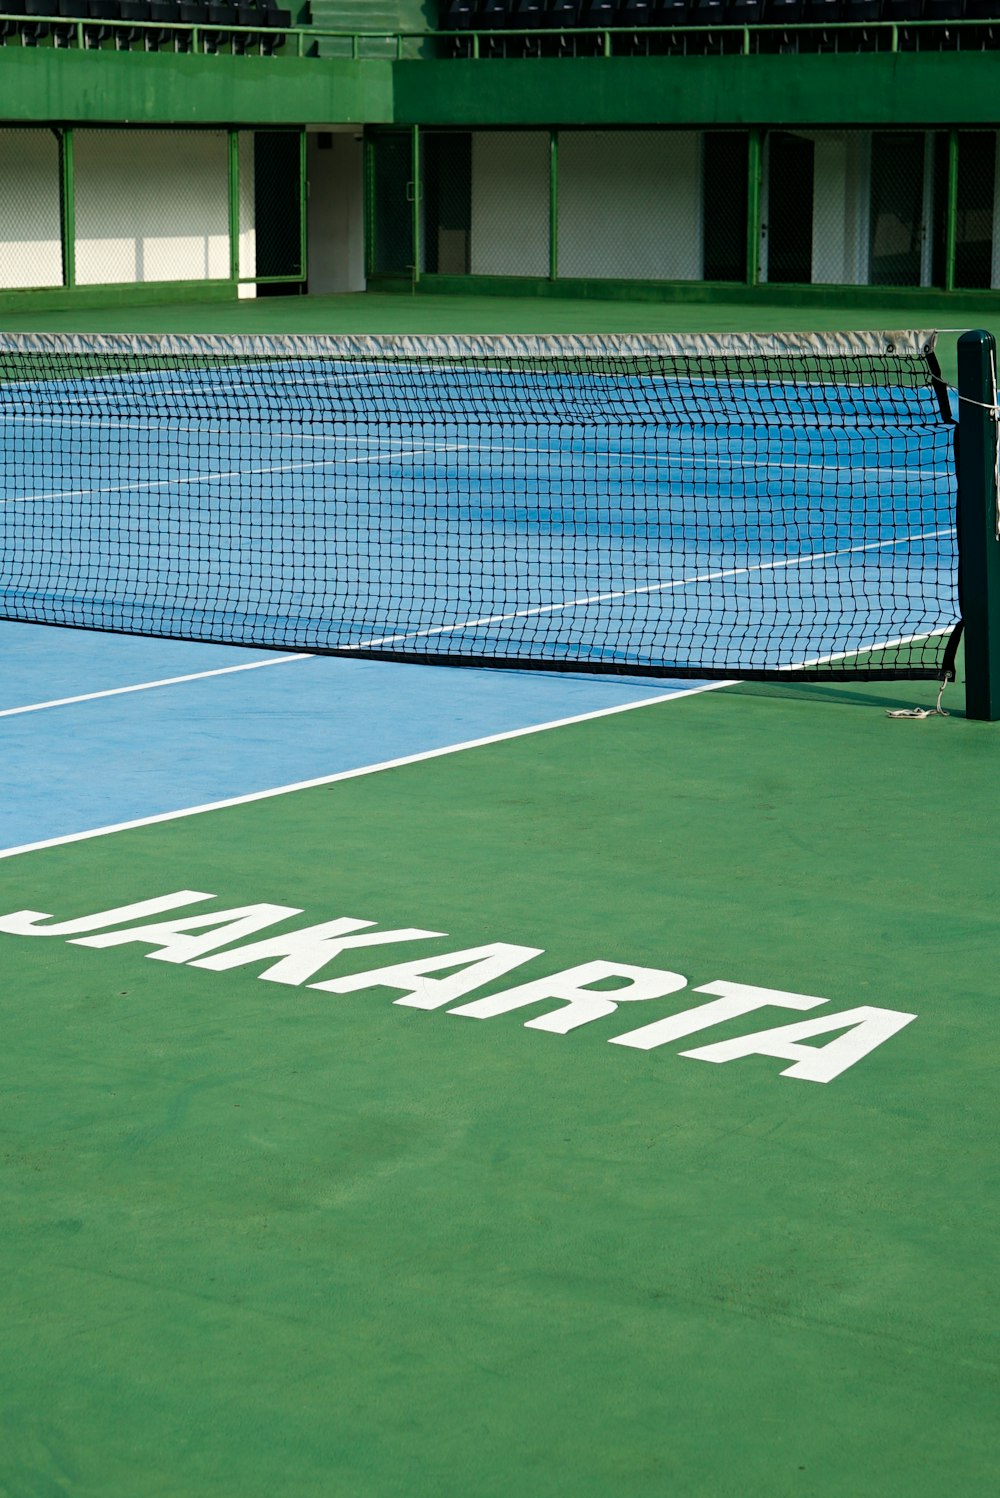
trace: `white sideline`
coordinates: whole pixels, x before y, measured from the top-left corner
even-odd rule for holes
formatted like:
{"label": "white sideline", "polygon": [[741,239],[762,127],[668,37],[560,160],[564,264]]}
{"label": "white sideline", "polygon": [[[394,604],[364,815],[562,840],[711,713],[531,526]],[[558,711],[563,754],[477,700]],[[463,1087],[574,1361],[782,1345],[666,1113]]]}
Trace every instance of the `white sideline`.
{"label": "white sideline", "polygon": [[463,751],[583,722],[734,685],[734,681],[719,681],[682,689],[634,702],[622,704],[527,727],[515,729],[374,764],[192,807],[185,808],[0,850],[0,859],[77,842],[213,811],[231,808],[282,795],[335,783],[417,763]]}
{"label": "white sideline", "polygon": [[281,664],[315,658],[312,653],[281,654],[269,659],[140,683],[0,710],[0,718],[7,717],[90,701],[98,699],[190,682],[220,675],[263,668]]}

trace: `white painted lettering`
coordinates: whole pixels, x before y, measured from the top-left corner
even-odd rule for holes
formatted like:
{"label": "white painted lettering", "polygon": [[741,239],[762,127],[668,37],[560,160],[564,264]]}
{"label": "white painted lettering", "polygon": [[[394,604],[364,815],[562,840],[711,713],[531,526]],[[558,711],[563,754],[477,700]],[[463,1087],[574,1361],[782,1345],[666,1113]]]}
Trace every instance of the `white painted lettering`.
{"label": "white painted lettering", "polygon": [[66,937],[88,931],[93,931],[139,918],[215,898],[211,893],[188,890],[182,890],[164,896],[106,910],[84,917],[39,928],[36,922],[53,920],[50,914],[29,910],[20,910],[0,917],[0,931],[23,936]]}
{"label": "white painted lettering", "polygon": [[[541,953],[541,949],[505,943],[495,943],[407,963],[402,963],[313,985],[317,988],[337,993],[352,992],[372,987],[402,988],[409,991],[392,1002],[398,1005],[426,1010],[443,1007],[455,999],[498,978]],[[444,979],[428,978],[427,974],[456,968],[461,964],[462,970]]]}
{"label": "white painted lettering", "polygon": [[[404,928],[373,931],[361,936],[347,934],[375,925],[372,921],[345,917],[318,924],[199,960],[191,965],[217,970],[225,970],[274,957],[282,959],[259,975],[262,980],[287,984],[303,984],[343,951],[362,947],[426,939],[446,934],[417,928]],[[315,984],[320,988],[333,988],[331,984]]]}
{"label": "white painted lettering", "polygon": [[[74,944],[103,948],[132,943],[147,943],[160,947],[161,951],[146,953],[151,959],[173,963],[186,963],[207,951],[240,939],[284,918],[303,913],[297,908],[274,904],[260,903],[199,916],[129,928],[123,931],[76,939]],[[207,928],[208,934],[195,937],[186,933]]]}
{"label": "white painted lettering", "polygon": [[[643,1001],[660,997],[685,987],[688,979],[674,972],[596,960],[448,1011],[454,1014],[484,1019],[549,999],[560,999],[567,1006],[526,1022],[526,1027],[561,1034],[613,1013],[621,1002]],[[611,978],[619,978],[625,981],[617,989],[599,991],[590,986]]]}
{"label": "white painted lettering", "polygon": [[698,988],[692,992],[718,995],[716,1002],[703,1004],[677,1013],[620,1036],[612,1037],[609,1043],[642,1050],[650,1050],[697,1031],[708,1028],[768,1006],[799,1010],[808,1010],[829,1002],[823,998],[735,983],[727,980],[718,980]]}
{"label": "white painted lettering", "polygon": [[[829,1082],[915,1019],[916,1015],[870,1006],[861,1006],[853,1009],[798,1023],[759,1032],[682,1053],[686,1057],[719,1063],[757,1054],[792,1060],[797,1064],[784,1070],[781,1075],[824,1083]],[[798,1044],[803,1040],[836,1030],[845,1030],[843,1035],[821,1047]]]}

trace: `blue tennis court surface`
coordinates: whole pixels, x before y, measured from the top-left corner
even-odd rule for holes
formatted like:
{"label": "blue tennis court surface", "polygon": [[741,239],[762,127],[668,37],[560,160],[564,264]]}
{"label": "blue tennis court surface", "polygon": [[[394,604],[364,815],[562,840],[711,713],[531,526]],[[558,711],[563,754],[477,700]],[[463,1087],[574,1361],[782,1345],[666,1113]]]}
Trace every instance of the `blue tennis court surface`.
{"label": "blue tennis court surface", "polygon": [[584,661],[611,670],[657,666],[698,675],[738,675],[737,665],[778,671],[944,634],[957,618],[952,439],[929,390],[676,380],[545,371],[543,406],[527,414],[516,375],[442,367],[367,367],[314,359],[220,369],[162,368],[109,377],[13,380],[0,387],[0,439],[4,455],[2,588],[9,617],[109,627],[205,640],[526,660]]}
{"label": "blue tennis court surface", "polygon": [[680,689],[682,684],[521,672],[464,670],[282,654],[0,622],[0,735],[3,741],[6,792],[0,811],[0,850],[342,773],[563,719],[659,699]]}

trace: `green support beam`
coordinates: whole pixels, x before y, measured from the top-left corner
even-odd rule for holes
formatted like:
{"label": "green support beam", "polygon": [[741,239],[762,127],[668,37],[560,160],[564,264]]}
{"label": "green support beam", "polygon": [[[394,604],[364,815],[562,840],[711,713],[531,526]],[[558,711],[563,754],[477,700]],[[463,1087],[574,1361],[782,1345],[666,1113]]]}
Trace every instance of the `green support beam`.
{"label": "green support beam", "polygon": [[1000,435],[997,406],[995,340],[989,332],[971,330],[958,339],[959,428],[958,433],[958,502],[959,594],[965,626],[966,716],[985,721],[1000,720],[1000,520],[997,489],[998,439]]}
{"label": "green support beam", "polygon": [[950,293],[955,287],[955,262],[957,238],[958,170],[959,139],[957,131],[953,129],[948,132],[948,151],[945,244],[944,289]]}
{"label": "green support beam", "polygon": [[755,126],[749,131],[748,154],[747,208],[747,285],[755,288],[760,282],[761,193],[763,164],[763,131]]}
{"label": "green support beam", "polygon": [[410,186],[412,237],[412,279],[414,286],[419,284],[421,273],[421,153],[420,127],[414,124],[411,131],[411,179]]}
{"label": "green support beam", "polygon": [[228,222],[229,244],[229,273],[231,281],[238,281],[240,273],[240,183],[239,132],[232,129],[228,131],[227,143],[228,149]]}
{"label": "green support beam", "polygon": [[75,210],[75,176],[73,131],[67,128],[59,132],[59,154],[63,286],[70,289],[76,287],[75,248],[76,233]]}
{"label": "green support beam", "polygon": [[559,140],[558,131],[550,129],[549,136],[549,279],[554,282],[558,277],[558,162]]}

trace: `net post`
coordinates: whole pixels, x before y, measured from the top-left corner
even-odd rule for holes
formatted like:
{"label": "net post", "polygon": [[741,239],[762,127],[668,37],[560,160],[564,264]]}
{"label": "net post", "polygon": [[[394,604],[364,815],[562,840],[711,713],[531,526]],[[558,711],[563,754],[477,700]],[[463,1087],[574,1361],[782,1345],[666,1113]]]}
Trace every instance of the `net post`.
{"label": "net post", "polygon": [[996,378],[996,346],[992,334],[978,329],[962,334],[958,341],[958,385],[959,397],[957,526],[959,559],[959,595],[965,626],[966,716],[983,721],[1000,720],[1000,542],[998,538],[997,479],[998,432]]}

